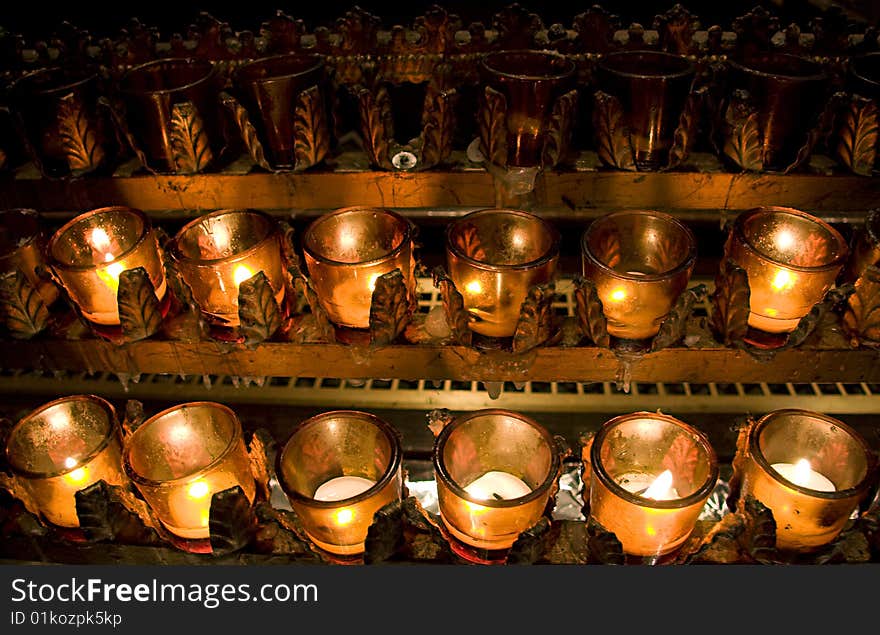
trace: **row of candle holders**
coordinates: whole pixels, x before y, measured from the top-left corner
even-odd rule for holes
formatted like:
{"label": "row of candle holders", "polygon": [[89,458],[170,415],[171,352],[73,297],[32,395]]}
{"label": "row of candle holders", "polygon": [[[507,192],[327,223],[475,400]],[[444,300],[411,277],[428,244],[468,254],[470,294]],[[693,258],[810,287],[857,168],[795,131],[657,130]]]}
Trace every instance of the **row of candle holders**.
{"label": "row of candle holders", "polygon": [[[3,213],[3,288],[17,288],[19,305],[27,305],[27,297],[52,305],[61,288],[80,314],[100,334],[112,339],[121,328],[121,307],[130,302],[130,286],[153,304],[154,329],[142,329],[136,339],[153,335],[175,297],[176,305],[194,303],[217,337],[239,339],[242,316],[248,311],[242,296],[247,289],[263,292],[260,302],[284,312],[297,292],[293,280],[304,281],[306,295],[315,294],[314,311],[323,313],[338,330],[361,333],[370,327],[377,291],[396,289],[399,307],[414,307],[416,259],[413,253],[414,225],[393,211],[363,207],[345,208],[324,214],[311,223],[300,240],[308,275],[300,271],[290,230],[258,210],[219,210],[193,219],[162,247],[148,217],[137,209],[112,207],[88,211],[65,224],[46,242],[41,238],[38,214],[30,210],[8,210]],[[788,337],[837,284],[857,282],[879,262],[875,214],[868,219],[852,251],[840,233],[828,223],[803,211],[781,207],[760,207],[739,214],[731,227],[716,285],[716,296],[737,297],[737,280],[748,301],[746,341],[769,349],[786,344]],[[606,336],[635,347],[649,344],[672,314],[680,309],[698,254],[693,231],[669,214],[648,210],[612,212],[591,222],[581,238],[583,302],[593,307],[586,330],[594,343],[602,345],[595,322]],[[553,287],[558,277],[560,233],[550,222],[522,210],[493,208],[471,212],[449,223],[445,234],[448,274],[436,275],[458,297],[467,332],[496,342],[516,334],[521,314],[534,289]],[[21,312],[7,310],[7,325],[21,325]],[[450,328],[455,326],[455,315],[446,313]],[[399,334],[405,320],[399,320],[392,335]]]}
{"label": "row of candle holders", "polygon": [[[42,405],[11,426],[5,441],[5,458],[14,478],[12,492],[49,525],[65,528],[80,527],[75,493],[97,482],[136,489],[158,522],[176,538],[194,541],[209,539],[212,500],[216,494],[237,486],[250,505],[260,495],[238,417],[230,408],[214,402],[191,402],[170,407],[134,425],[120,425],[110,402],[93,395],[72,395]],[[552,512],[566,447],[534,419],[509,410],[490,409],[431,418],[435,438],[433,464],[442,526],[460,553],[491,560],[500,558],[522,534]],[[636,412],[613,417],[591,436],[583,449],[585,511],[591,521],[616,536],[628,556],[659,557],[675,552],[687,540],[719,478],[718,459],[707,437],[691,425],[663,413]],[[752,497],[771,510],[776,524],[776,548],[784,552],[812,552],[834,541],[877,484],[877,456],[860,435],[845,423],[818,412],[788,409],[770,412],[747,426],[733,467],[742,498]],[[401,437],[397,429],[370,413],[336,409],[297,423],[275,457],[275,476],[311,542],[322,551],[342,557],[363,555],[368,531],[378,510],[406,496]]]}
{"label": "row of candle holders", "polygon": [[[877,160],[877,142],[869,135],[880,95],[880,53],[865,54],[850,60],[845,86],[833,86],[832,77],[822,64],[806,57],[777,52],[763,52],[713,65],[711,86],[690,57],[661,51],[629,50],[601,55],[587,85],[571,57],[549,51],[509,50],[483,54],[478,61],[479,88],[472,91],[457,90],[449,77],[426,77],[422,129],[413,140],[397,140],[389,121],[395,107],[387,84],[341,86],[329,77],[322,54],[288,53],[244,61],[228,78],[211,61],[176,57],[155,60],[129,68],[112,86],[105,86],[98,71],[52,66],[21,75],[6,91],[18,139],[45,176],[60,177],[112,170],[122,156],[133,155],[150,172],[188,174],[217,170],[227,147],[248,153],[254,164],[271,171],[303,170],[323,163],[334,144],[329,122],[342,120],[337,90],[358,103],[361,118],[356,124],[373,168],[396,170],[428,169],[449,158],[456,126],[453,111],[478,114],[466,127],[479,132],[478,159],[503,168],[553,167],[563,161],[566,149],[574,145],[573,128],[589,128],[592,145],[605,167],[632,170],[670,169],[682,164],[700,137],[733,169],[788,172],[806,163],[818,139],[833,133],[836,140],[825,151],[855,173],[872,174]],[[453,108],[454,101],[473,92],[468,108]]]}

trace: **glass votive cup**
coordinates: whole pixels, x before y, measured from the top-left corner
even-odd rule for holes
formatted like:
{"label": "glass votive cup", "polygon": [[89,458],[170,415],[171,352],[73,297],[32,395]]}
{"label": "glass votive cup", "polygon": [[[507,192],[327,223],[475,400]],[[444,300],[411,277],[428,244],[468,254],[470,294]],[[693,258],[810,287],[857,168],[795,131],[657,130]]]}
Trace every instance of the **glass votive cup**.
{"label": "glass votive cup", "polygon": [[157,172],[172,173],[178,171],[175,155],[173,127],[175,104],[188,103],[193,104],[193,111],[203,125],[201,132],[206,135],[207,143],[215,157],[219,154],[224,142],[223,125],[221,121],[219,96],[221,81],[213,63],[205,59],[163,58],[137,65],[127,70],[119,80],[119,92],[125,108],[125,122],[138,147],[143,153],[147,167]]}
{"label": "glass votive cup", "polygon": [[321,105],[325,103],[324,94],[324,58],[319,54],[288,53],[260,58],[246,63],[237,68],[234,75],[234,84],[266,151],[269,162],[277,169],[290,169],[296,166],[296,144],[294,114],[300,94],[307,89],[318,87]]}
{"label": "glass votive cup", "polygon": [[801,320],[824,296],[834,283],[848,256],[848,247],[842,235],[825,221],[796,209],[774,206],[749,209],[737,216],[725,246],[725,256],[747,272],[750,294],[750,309],[748,325],[760,333],[783,334],[793,331]]}
{"label": "glass votive cup", "polygon": [[748,495],[753,496],[772,511],[776,525],[776,547],[783,551],[808,552],[832,542],[841,532],[849,519],[876,481],[876,459],[863,438],[853,429],[841,421],[820,413],[798,409],[782,409],[768,413],[752,424],[748,431],[747,450],[742,465],[740,502]]}
{"label": "glass votive cup", "polygon": [[124,440],[123,463],[125,471],[164,526],[176,536],[187,539],[205,539],[210,537],[210,509],[213,495],[239,485],[251,503],[257,491],[239,419],[231,409],[224,405],[212,402],[189,402],[168,408],[150,417]]}
{"label": "glass votive cup", "polygon": [[323,412],[296,425],[277,458],[276,472],[281,486],[310,539],[322,550],[340,556],[356,556],[364,552],[367,534],[375,513],[387,504],[401,500],[403,491],[402,450],[399,433],[389,424],[369,413],[350,410]]}
{"label": "glass votive cup", "polygon": [[685,56],[660,51],[640,50],[610,52],[600,58],[597,68],[597,88],[614,96],[618,99],[630,131],[630,137],[636,165],[641,169],[657,169],[666,165],[676,130],[696,72],[696,66]]}
{"label": "glass votive cup", "polygon": [[490,337],[502,338],[513,336],[520,317],[521,306],[532,286],[549,283],[555,280],[559,254],[560,235],[556,228],[542,218],[524,211],[509,209],[485,209],[469,213],[448,224],[446,232],[446,257],[450,276],[463,298],[465,308],[470,316],[469,326],[472,331]]}
{"label": "glass votive cup", "polygon": [[574,87],[575,63],[565,56],[545,51],[525,50],[507,50],[488,53],[480,60],[480,69],[484,84],[488,84],[504,95],[507,103],[506,119],[507,135],[507,162],[509,166],[526,167],[539,166],[549,122],[555,99]]}
{"label": "glass votive cup", "polygon": [[191,221],[179,230],[169,248],[183,278],[192,290],[193,297],[208,321],[219,326],[234,327],[239,326],[239,286],[262,270],[273,291],[276,302],[281,306],[285,293],[285,269],[283,261],[280,229],[277,222],[266,213],[256,210],[228,210],[210,212]]}
{"label": "glass votive cup", "polygon": [[159,300],[164,298],[167,288],[164,269],[156,235],[147,216],[141,210],[120,206],[94,209],[75,217],[55,232],[47,245],[47,257],[53,272],[87,320],[96,324],[114,326],[120,324],[117,298],[120,274],[124,271],[141,267],[145,269]]}
{"label": "glass votive cup", "polygon": [[42,278],[38,272],[39,268],[44,266],[45,237],[39,215],[35,210],[22,208],[0,210],[0,276],[18,270],[37,291],[47,306],[53,304],[59,295],[59,289],[52,281]]}
{"label": "glass votive cup", "polygon": [[533,527],[544,514],[559,475],[561,462],[554,438],[547,430],[531,418],[511,411],[499,409],[483,409],[459,416],[445,426],[435,440],[432,463],[437,484],[439,509],[442,521],[452,537],[469,547],[492,552],[509,549],[521,533]]}
{"label": "glass votive cup", "polygon": [[28,414],[15,424],[8,435],[5,448],[6,457],[15,479],[30,496],[47,522],[60,527],[75,528],[80,526],[74,494],[101,480],[109,484],[123,486],[127,481],[122,468],[121,449],[122,445],[120,429],[113,406],[102,398],[92,395],[72,395],[46,403]]}
{"label": "glass votive cup", "polygon": [[594,220],[583,234],[581,244],[583,275],[595,284],[605,314],[609,335],[624,340],[645,340],[656,335],[662,323],[689,282],[697,256],[696,240],[692,232],[684,223],[668,214],[649,210],[634,210],[614,212]]}
{"label": "glass votive cup", "polygon": [[671,553],[678,549],[691,534],[707,500],[717,482],[719,471],[716,455],[707,437],[695,428],[671,416],[656,412],[637,412],[616,417],[606,422],[594,436],[590,450],[589,514],[602,528],[615,534],[627,555],[655,557]]}
{"label": "glass votive cup", "polygon": [[396,269],[400,270],[410,293],[414,293],[415,285],[413,251],[413,225],[394,211],[378,208],[356,206],[342,208],[318,217],[308,227],[303,236],[302,245],[308,272],[321,305],[336,326],[360,329],[368,328],[373,294],[377,278]]}

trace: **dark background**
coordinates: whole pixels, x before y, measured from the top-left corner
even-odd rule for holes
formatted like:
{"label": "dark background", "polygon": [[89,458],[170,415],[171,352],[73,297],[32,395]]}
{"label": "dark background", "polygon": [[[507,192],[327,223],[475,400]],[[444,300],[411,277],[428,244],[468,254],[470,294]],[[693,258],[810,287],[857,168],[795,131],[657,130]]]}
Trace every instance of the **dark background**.
{"label": "dark background", "polygon": [[[396,24],[410,24],[413,18],[435,3],[461,16],[464,27],[476,20],[490,26],[492,14],[511,4],[511,0],[474,1],[386,0],[320,0],[316,2],[296,2],[280,0],[253,0],[233,2],[214,0],[193,1],[155,0],[104,3],[51,0],[3,0],[0,7],[0,27],[30,38],[49,35],[65,20],[98,36],[116,35],[131,17],[137,17],[144,23],[158,28],[164,39],[175,33],[185,33],[201,11],[206,11],[222,21],[228,22],[234,30],[259,30],[260,24],[280,10],[292,16],[304,19],[308,28],[331,24],[348,10],[357,5],[381,17],[386,28]],[[779,18],[783,27],[795,20],[806,30],[808,19],[832,3],[825,0],[736,0],[704,2],[686,0],[680,3],[700,18],[704,28],[717,23],[729,28],[733,18],[744,14],[757,5],[763,5]],[[649,29],[655,15],[673,7],[675,0],[606,0],[600,3],[608,10],[619,15],[624,26],[636,21]],[[594,0],[575,2],[543,2],[523,0],[520,4],[541,17],[547,26],[557,22],[570,27],[574,16],[589,9]],[[880,3],[875,0],[843,0],[833,3],[846,8],[857,21],[860,16],[874,25],[880,17]]]}

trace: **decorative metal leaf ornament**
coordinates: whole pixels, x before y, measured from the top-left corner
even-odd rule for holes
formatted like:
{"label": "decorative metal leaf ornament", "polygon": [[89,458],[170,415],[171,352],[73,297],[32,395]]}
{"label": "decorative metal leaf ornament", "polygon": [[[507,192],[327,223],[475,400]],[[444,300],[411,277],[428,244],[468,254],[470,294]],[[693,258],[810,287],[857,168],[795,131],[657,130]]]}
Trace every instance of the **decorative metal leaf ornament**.
{"label": "decorative metal leaf ornament", "polygon": [[606,166],[626,170],[636,170],[634,151],[631,143],[629,127],[626,122],[621,104],[617,98],[602,91],[597,91],[594,97],[593,126],[596,137],[598,154],[600,159]]}
{"label": "decorative metal leaf ornament", "polygon": [[706,296],[708,291],[706,285],[700,284],[682,293],[677,300],[671,311],[661,324],[658,332],[652,341],[651,348],[652,352],[674,345],[682,340],[686,333],[688,320],[695,304],[703,300]]}
{"label": "decorative metal leaf ornament", "polygon": [[576,115],[578,96],[577,90],[572,90],[559,97],[555,102],[544,141],[542,152],[542,164],[546,169],[558,165],[566,153],[571,134],[571,127]]}
{"label": "decorative metal leaf ornament", "polygon": [[453,103],[456,96],[456,90],[441,91],[429,88],[426,95],[423,113],[423,123],[420,165],[421,169],[435,166],[448,158],[452,151],[455,122]]}
{"label": "decorative metal leaf ornament", "polygon": [[698,130],[698,124],[705,100],[708,94],[708,86],[703,86],[689,94],[679,118],[679,121],[673,136],[673,144],[670,150],[667,169],[673,169],[681,165],[687,158],[696,138]]}
{"label": "decorative metal leaf ornament", "polygon": [[470,345],[472,340],[472,332],[469,327],[469,316],[464,307],[463,295],[457,290],[454,283],[442,267],[438,266],[433,271],[433,280],[435,288],[440,289],[446,319],[455,343],[461,345]]}
{"label": "decorative metal leaf ornament", "polygon": [[484,89],[478,113],[478,124],[483,153],[490,163],[500,166],[507,166],[507,140],[506,117],[507,105],[505,95],[487,85]]}
{"label": "decorative metal leaf ornament", "polygon": [[204,123],[192,102],[182,102],[173,105],[172,109],[171,128],[170,134],[174,162],[177,172],[181,174],[194,174],[204,171],[214,158],[210,145],[207,132],[204,127]]}
{"label": "decorative metal leaf ornament", "polygon": [[377,278],[372,297],[369,322],[371,344],[380,346],[392,343],[405,328],[413,309],[410,302],[410,294],[400,269],[398,268]]}
{"label": "decorative metal leaf ornament", "polygon": [[123,271],[119,277],[119,285],[117,293],[117,298],[119,317],[124,339],[130,342],[137,341],[148,338],[161,328],[162,318],[159,306],[159,301],[155,293],[155,289],[144,267],[137,268]]}
{"label": "decorative metal leaf ornament", "polygon": [[58,113],[58,127],[61,144],[65,154],[70,171],[74,175],[85,174],[98,168],[104,159],[105,155],[98,132],[90,120],[88,113],[81,102],[75,94],[71,93],[63,97],[60,101]]}
{"label": "decorative metal leaf ornament", "polygon": [[544,343],[550,338],[553,332],[553,311],[551,305],[555,292],[555,286],[552,282],[544,285],[535,285],[529,289],[526,297],[522,304],[519,317],[513,338],[512,347],[514,353],[523,353]]}
{"label": "decorative metal leaf ornament", "polygon": [[595,285],[591,280],[576,276],[574,280],[575,288],[576,314],[581,331],[591,342],[597,346],[606,348],[610,347],[610,336],[607,329],[607,319],[604,314],[603,306]]}
{"label": "decorative metal leaf ornament", "polygon": [[30,281],[18,269],[0,277],[0,315],[11,336],[16,339],[29,339],[46,329],[49,323],[49,312],[44,301]]}
{"label": "decorative metal leaf ornament", "polygon": [[873,265],[868,267],[855,283],[855,289],[853,294],[849,296],[847,307],[844,313],[843,320],[844,327],[856,346],[863,342],[880,343],[880,268]]}
{"label": "decorative metal leaf ornament", "polygon": [[250,543],[256,531],[256,517],[253,507],[239,484],[229,489],[214,493],[211,500],[209,522],[210,541],[213,553],[218,554],[230,553],[242,549]]}
{"label": "decorative metal leaf ornament", "polygon": [[248,113],[238,100],[228,93],[222,92],[220,98],[222,103],[231,113],[235,124],[238,130],[251,158],[255,164],[264,169],[271,171],[272,169],[266,158],[264,149],[260,140],[256,129],[250,121]]}
{"label": "decorative metal leaf ornament", "polygon": [[744,170],[759,171],[763,169],[763,163],[761,133],[757,109],[750,102],[750,98],[747,92],[738,90],[734,94],[725,112],[724,121],[724,136],[723,153],[731,160]]}
{"label": "decorative metal leaf ornament", "polygon": [[875,101],[853,94],[842,118],[843,122],[838,131],[838,140],[835,150],[836,156],[844,165],[857,174],[868,176],[873,174],[877,156],[878,130],[880,126],[878,119],[878,109]]}
{"label": "decorative metal leaf ornament", "polygon": [[294,129],[296,165],[297,171],[315,165],[325,158],[330,148],[330,139],[326,111],[322,94],[318,86],[313,86],[301,92],[294,110]]}
{"label": "decorative metal leaf ornament", "polygon": [[726,345],[730,345],[740,341],[745,337],[748,327],[748,318],[750,310],[750,291],[747,272],[730,260],[724,259],[715,281],[715,290],[710,298],[712,307],[709,324],[718,341]]}
{"label": "decorative metal leaf ornament", "polygon": [[389,147],[390,141],[393,137],[393,123],[390,98],[387,89],[384,85],[380,85],[375,93],[368,88],[361,88],[357,94],[359,106],[361,126],[365,150],[374,166],[390,169]]}
{"label": "decorative metal leaf ornament", "polygon": [[280,310],[275,299],[275,294],[263,270],[244,281],[239,285],[238,306],[240,325],[239,329],[247,345],[257,344],[271,338],[279,328],[281,324]]}

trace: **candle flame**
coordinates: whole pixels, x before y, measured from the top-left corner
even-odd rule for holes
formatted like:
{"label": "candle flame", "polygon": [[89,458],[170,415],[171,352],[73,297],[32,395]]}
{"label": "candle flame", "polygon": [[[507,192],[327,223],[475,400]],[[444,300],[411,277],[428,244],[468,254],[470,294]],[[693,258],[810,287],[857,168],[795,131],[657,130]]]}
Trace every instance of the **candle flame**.
{"label": "candle flame", "polygon": [[354,517],[354,513],[352,509],[345,507],[336,512],[335,516],[335,520],[337,524],[342,526],[347,525],[351,523]]}
{"label": "candle flame", "polygon": [[90,237],[90,241],[92,246],[95,250],[104,252],[104,260],[108,262],[113,260],[114,256],[110,251],[111,241],[109,236],[105,230],[101,227],[97,227],[92,230]]}
{"label": "candle flame", "polygon": [[795,243],[795,238],[791,231],[785,230],[781,230],[776,235],[776,244],[778,248],[783,251],[790,249]]}
{"label": "candle flame", "polygon": [[74,468],[77,465],[78,461],[72,457],[67,457],[64,462],[64,464],[65,468],[70,469]]}
{"label": "candle flame", "polygon": [[249,279],[255,275],[247,266],[243,265],[238,265],[235,269],[233,273],[233,280],[236,287],[240,287],[241,283]]}
{"label": "candle flame", "polygon": [[465,288],[467,292],[473,295],[478,295],[482,293],[482,287],[479,281],[474,280],[466,284]]}
{"label": "candle flame", "polygon": [[207,482],[203,480],[198,480],[190,485],[187,492],[189,497],[196,500],[204,498],[211,492]]}
{"label": "candle flame", "polygon": [[774,289],[778,291],[781,291],[789,289],[794,285],[795,278],[788,270],[780,269],[776,274],[771,284]]}
{"label": "candle flame", "polygon": [[119,283],[119,278],[122,272],[125,271],[125,265],[121,262],[115,262],[103,269],[99,269],[97,272],[98,276],[114,293],[118,293]]}
{"label": "candle flame", "polygon": [[797,485],[803,487],[807,487],[810,482],[810,477],[812,470],[809,460],[802,458],[795,463],[793,470],[792,482]]}
{"label": "candle flame", "polygon": [[[86,477],[86,471],[84,467],[79,467],[65,475],[65,478],[73,484],[78,484],[84,481]],[[66,469],[71,469],[77,466],[78,462],[74,457],[67,457],[64,461],[64,465]]]}
{"label": "candle flame", "polygon": [[615,302],[623,302],[626,298],[626,292],[624,288],[620,287],[615,289],[614,289],[610,295],[610,299]]}
{"label": "candle flame", "polygon": [[664,470],[641,495],[644,498],[649,498],[655,500],[669,500],[671,493],[671,488],[673,481],[673,476],[670,470]]}

